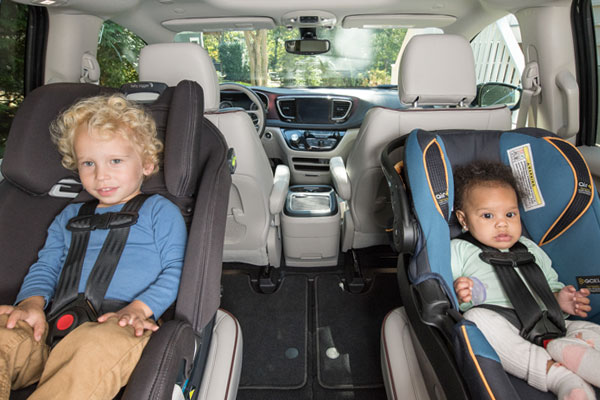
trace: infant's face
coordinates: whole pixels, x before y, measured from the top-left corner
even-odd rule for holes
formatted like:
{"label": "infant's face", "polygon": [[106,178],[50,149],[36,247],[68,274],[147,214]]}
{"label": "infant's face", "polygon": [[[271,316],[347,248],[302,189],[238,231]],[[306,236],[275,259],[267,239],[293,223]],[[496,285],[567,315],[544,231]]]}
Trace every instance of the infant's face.
{"label": "infant's face", "polygon": [[484,244],[499,249],[507,249],[513,246],[519,239],[522,231],[517,198],[515,191],[510,187],[505,185],[499,186],[476,185],[468,190],[465,196],[463,210],[457,210],[457,216],[461,225],[469,231],[472,236]]}

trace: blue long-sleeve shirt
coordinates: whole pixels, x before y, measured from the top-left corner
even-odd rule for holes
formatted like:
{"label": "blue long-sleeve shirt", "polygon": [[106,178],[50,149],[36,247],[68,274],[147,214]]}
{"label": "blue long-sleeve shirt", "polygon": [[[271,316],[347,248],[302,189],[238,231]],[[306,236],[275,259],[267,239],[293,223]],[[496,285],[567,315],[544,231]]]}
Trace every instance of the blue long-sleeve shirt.
{"label": "blue long-sleeve shirt", "polygon": [[[137,223],[131,227],[127,242],[114,275],[104,298],[128,302],[139,300],[145,303],[152,311],[157,319],[176,300],[183,262],[187,236],[185,224],[180,212],[174,204],[160,195],[153,195],[147,199],[139,211],[139,217]],[[68,221],[78,214],[81,204],[73,204],[67,206],[55,219],[49,228],[46,243],[38,255],[38,261],[32,265],[22,284],[16,303],[32,296],[44,296],[47,305],[53,296],[71,243],[71,232],[66,229]],[[87,280],[109,231],[110,230],[95,230],[91,232],[82,270],[82,276],[79,286],[79,293],[84,292]],[[119,212],[124,204],[96,209],[96,213]]]}

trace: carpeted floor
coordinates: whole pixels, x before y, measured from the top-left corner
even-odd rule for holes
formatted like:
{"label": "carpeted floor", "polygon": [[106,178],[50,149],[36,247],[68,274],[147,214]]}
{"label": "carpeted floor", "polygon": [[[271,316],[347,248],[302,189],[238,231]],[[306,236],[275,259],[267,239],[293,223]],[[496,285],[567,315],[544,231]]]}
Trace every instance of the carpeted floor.
{"label": "carpeted floor", "polygon": [[318,340],[316,349],[318,357],[318,374],[319,382],[324,388],[341,389],[370,388],[383,386],[380,362],[380,335],[382,321],[387,313],[401,304],[395,274],[379,274],[375,276],[369,291],[361,294],[352,294],[340,288],[338,278],[334,275],[321,275],[316,278],[316,311]]}
{"label": "carpeted floor", "polygon": [[307,319],[308,297],[308,280],[306,276],[296,275],[285,277],[283,283],[276,292],[268,295],[254,292],[250,286],[248,274],[222,275],[223,290],[224,290],[221,307],[231,312],[238,319],[241,326],[243,338],[243,364],[239,389],[250,388],[283,388],[290,389],[302,387],[307,382],[307,347],[308,323]]}
{"label": "carpeted floor", "polygon": [[244,345],[241,378],[237,398],[241,400],[302,400],[307,399],[340,400],[344,399],[363,400],[386,400],[380,365],[380,334],[381,324],[385,315],[400,304],[400,300],[395,273],[375,273],[368,292],[361,294],[352,294],[340,288],[340,272],[301,273],[297,270],[285,272],[282,286],[274,294],[259,294],[251,288],[248,274],[241,270],[236,272],[223,275],[223,294],[221,306],[239,319],[243,335]]}

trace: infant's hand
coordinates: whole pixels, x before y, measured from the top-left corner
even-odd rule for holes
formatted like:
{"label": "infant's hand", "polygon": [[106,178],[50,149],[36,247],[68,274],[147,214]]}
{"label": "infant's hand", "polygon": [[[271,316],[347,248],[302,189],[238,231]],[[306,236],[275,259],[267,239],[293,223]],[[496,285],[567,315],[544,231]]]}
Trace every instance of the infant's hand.
{"label": "infant's hand", "polygon": [[157,331],[159,327],[153,320],[148,318],[153,315],[152,310],[144,303],[138,300],[134,300],[133,302],[116,312],[103,314],[98,318],[98,322],[102,323],[113,317],[117,317],[119,325],[123,327],[130,325],[134,328],[134,332],[135,336],[142,336],[145,330]]}
{"label": "infant's hand", "polygon": [[582,289],[577,291],[572,284],[564,287],[557,293],[555,293],[557,300],[561,310],[569,314],[581,317],[586,317],[587,313],[591,311],[590,301],[588,297],[590,293],[588,289]]}
{"label": "infant's hand", "polygon": [[33,296],[22,301],[16,306],[4,305],[0,306],[0,315],[4,314],[8,314],[6,328],[13,329],[19,320],[21,320],[25,322],[33,328],[33,336],[36,341],[40,341],[46,326],[46,317],[43,309],[45,302],[44,298],[39,296]]}
{"label": "infant's hand", "polygon": [[472,299],[472,290],[474,283],[470,278],[466,277],[460,277],[455,280],[453,285],[460,304],[470,302]]}

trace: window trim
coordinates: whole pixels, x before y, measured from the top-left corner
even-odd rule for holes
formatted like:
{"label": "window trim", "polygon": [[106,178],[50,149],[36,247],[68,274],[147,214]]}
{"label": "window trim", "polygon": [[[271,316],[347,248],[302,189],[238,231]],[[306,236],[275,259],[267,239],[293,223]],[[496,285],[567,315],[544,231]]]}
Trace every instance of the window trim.
{"label": "window trim", "polygon": [[579,120],[579,132],[577,136],[577,145],[583,145],[594,146],[597,140],[598,112],[598,83],[595,47],[596,43],[592,5],[590,0],[575,0],[573,3],[571,16],[573,33],[576,67],[577,77],[579,88],[579,107],[580,111]]}
{"label": "window trim", "polygon": [[49,22],[47,9],[45,7],[33,6],[28,6],[28,17],[26,37],[26,44],[24,66],[24,95],[26,96],[34,89],[44,84],[44,72],[46,48]]}

